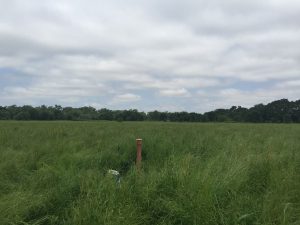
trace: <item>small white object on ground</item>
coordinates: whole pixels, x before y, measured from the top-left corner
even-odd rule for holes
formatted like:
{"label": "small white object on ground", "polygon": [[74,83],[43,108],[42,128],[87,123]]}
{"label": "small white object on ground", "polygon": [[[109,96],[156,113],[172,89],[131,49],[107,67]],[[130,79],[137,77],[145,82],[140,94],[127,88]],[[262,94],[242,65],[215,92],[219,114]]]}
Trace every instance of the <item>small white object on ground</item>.
{"label": "small white object on ground", "polygon": [[109,168],[108,173],[114,175],[115,177],[116,182],[119,187],[121,181],[121,177],[119,172],[115,170],[110,169]]}
{"label": "small white object on ground", "polygon": [[119,176],[121,174],[119,172],[115,170],[110,169],[109,168],[108,173],[116,176]]}

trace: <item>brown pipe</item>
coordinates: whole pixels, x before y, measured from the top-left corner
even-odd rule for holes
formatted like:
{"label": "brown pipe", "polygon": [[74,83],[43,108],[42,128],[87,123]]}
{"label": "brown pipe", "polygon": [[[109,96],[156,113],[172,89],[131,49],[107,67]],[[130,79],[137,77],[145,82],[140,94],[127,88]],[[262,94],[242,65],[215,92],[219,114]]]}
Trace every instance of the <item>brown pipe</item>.
{"label": "brown pipe", "polygon": [[136,165],[138,170],[140,170],[141,166],[142,158],[142,139],[136,139],[137,152],[136,159]]}

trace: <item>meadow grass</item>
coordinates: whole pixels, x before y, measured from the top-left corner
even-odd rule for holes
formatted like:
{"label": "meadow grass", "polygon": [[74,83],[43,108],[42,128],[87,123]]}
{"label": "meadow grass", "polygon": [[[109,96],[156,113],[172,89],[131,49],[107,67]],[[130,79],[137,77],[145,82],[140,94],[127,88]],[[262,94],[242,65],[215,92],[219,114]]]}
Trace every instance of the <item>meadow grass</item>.
{"label": "meadow grass", "polygon": [[[294,124],[231,124],[147,122],[26,122],[2,121],[0,125],[0,224],[72,224],[91,225],[95,224],[116,225],[191,224],[208,225],[263,224],[300,225],[300,125]],[[138,172],[135,167],[135,141],[138,137],[143,139],[143,160],[142,171]],[[108,169],[118,170],[121,174],[120,184],[110,175],[106,173]]]}

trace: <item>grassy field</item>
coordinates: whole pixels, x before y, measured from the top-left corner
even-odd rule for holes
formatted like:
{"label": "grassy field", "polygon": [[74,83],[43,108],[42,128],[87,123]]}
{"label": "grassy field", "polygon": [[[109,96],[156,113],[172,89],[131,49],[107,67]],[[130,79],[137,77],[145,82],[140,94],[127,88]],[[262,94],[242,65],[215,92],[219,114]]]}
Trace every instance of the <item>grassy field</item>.
{"label": "grassy field", "polygon": [[[300,225],[300,125],[274,124],[215,124],[144,122],[10,122],[0,122],[0,224],[72,224],[91,225],[95,224],[116,225],[193,224],[206,225],[265,224]],[[143,169],[139,174],[134,167],[136,146],[134,141],[138,137],[143,138]],[[107,169],[115,169],[121,172],[120,186],[111,175],[107,174]]]}

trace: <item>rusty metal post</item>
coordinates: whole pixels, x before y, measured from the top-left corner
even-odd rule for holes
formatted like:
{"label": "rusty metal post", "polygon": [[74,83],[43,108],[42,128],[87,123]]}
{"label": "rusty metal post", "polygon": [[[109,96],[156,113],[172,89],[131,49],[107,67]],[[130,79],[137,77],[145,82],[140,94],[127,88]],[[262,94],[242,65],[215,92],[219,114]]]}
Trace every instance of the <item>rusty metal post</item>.
{"label": "rusty metal post", "polygon": [[138,170],[142,169],[141,168],[142,154],[142,139],[136,139],[137,152],[136,159],[136,165]]}

